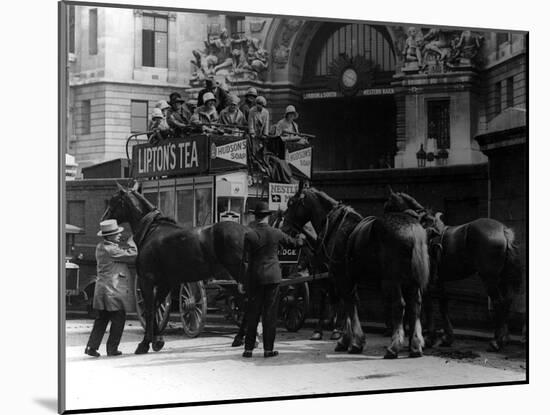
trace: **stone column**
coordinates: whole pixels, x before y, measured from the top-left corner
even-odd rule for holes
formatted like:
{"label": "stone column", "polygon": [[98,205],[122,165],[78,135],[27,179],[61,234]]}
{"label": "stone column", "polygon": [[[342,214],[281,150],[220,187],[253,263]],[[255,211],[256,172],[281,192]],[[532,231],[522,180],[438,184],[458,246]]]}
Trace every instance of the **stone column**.
{"label": "stone column", "polygon": [[168,16],[168,74],[167,79],[168,83],[176,83],[178,74],[177,67],[177,40],[176,13],[169,13]]}
{"label": "stone column", "polygon": [[134,35],[135,33],[134,40],[134,69],[142,69],[142,56],[143,42],[142,38],[143,22],[143,11],[135,9],[134,12]]}

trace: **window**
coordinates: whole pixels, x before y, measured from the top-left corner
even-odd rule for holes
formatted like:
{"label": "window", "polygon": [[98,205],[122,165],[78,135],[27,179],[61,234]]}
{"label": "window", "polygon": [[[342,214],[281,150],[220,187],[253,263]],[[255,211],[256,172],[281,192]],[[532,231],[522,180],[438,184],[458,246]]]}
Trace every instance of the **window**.
{"label": "window", "polygon": [[233,16],[228,18],[229,22],[230,35],[234,38],[240,38],[244,37],[245,33],[245,20],[244,16]]}
{"label": "window", "polygon": [[98,25],[98,20],[97,9],[90,9],[89,12],[89,55],[96,55],[98,52],[98,31],[97,33]]}
{"label": "window", "polygon": [[68,9],[69,31],[69,37],[68,41],[69,47],[69,53],[75,53],[75,7],[74,5],[70,5]]}
{"label": "window", "polygon": [[161,17],[143,14],[142,48],[142,58],[143,66],[150,67],[154,67],[167,68],[168,64],[168,19],[165,17]]}
{"label": "window", "polygon": [[509,41],[510,39],[510,34],[507,32],[498,32],[496,36],[497,48],[497,50],[503,44]]}
{"label": "window", "polygon": [[502,110],[502,87],[501,82],[496,82],[495,85],[495,110],[496,114],[499,114]]}
{"label": "window", "polygon": [[91,130],[91,101],[89,100],[83,100],[82,103],[82,134],[90,134]]}
{"label": "window", "polygon": [[434,101],[428,101],[428,138],[435,138],[437,142],[437,147],[440,149],[450,149],[450,127],[449,104],[449,100],[436,100]]}
{"label": "window", "polygon": [[143,101],[131,100],[131,133],[139,132],[143,132],[147,131],[148,111],[148,101]]}
{"label": "window", "polygon": [[513,107],[514,103],[513,102],[514,97],[513,96],[513,77],[510,77],[506,79],[506,107],[509,108]]}

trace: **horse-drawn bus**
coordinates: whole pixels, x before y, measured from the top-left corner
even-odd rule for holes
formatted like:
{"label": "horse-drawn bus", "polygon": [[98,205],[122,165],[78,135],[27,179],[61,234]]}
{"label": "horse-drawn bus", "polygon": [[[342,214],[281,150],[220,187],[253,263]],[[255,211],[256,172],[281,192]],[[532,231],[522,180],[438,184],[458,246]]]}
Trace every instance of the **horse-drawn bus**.
{"label": "horse-drawn bus", "polygon": [[[130,176],[140,182],[140,191],[145,199],[160,210],[164,216],[171,217],[180,225],[196,228],[226,221],[247,225],[251,219],[248,210],[259,200],[268,200],[271,211],[284,210],[287,199],[296,192],[299,180],[308,180],[311,176],[311,147],[302,134],[289,139],[278,137],[263,137],[263,154],[250,154],[250,138],[237,128],[213,126],[208,133],[192,132],[181,137],[151,143],[141,138],[143,134],[132,134],[127,141],[126,150],[130,165]],[[160,332],[167,326],[171,312],[178,308],[184,332],[191,337],[199,335],[204,326],[209,304],[208,298],[223,301],[226,317],[236,323],[241,322],[245,297],[242,287],[222,268],[218,274],[211,275],[207,281],[182,282],[177,293],[173,289],[157,307],[155,313],[156,324]],[[300,260],[300,250],[287,250],[279,252],[284,278],[281,287],[280,315],[288,331],[297,331],[303,324],[309,305],[309,292],[308,281],[320,276],[310,275]],[[140,285],[136,280],[135,287],[136,310],[141,322],[145,328],[145,307]],[[286,176],[280,172],[286,168]],[[283,178],[286,182],[274,181]]]}

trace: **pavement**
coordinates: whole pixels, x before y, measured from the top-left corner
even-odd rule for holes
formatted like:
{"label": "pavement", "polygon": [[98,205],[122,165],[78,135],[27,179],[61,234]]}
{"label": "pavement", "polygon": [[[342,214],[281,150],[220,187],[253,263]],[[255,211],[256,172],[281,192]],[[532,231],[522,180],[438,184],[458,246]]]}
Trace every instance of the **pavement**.
{"label": "pavement", "polygon": [[367,344],[362,354],[351,355],[334,352],[334,340],[310,341],[311,329],[303,329],[296,333],[289,333],[283,327],[277,330],[276,348],[281,355],[266,360],[260,347],[251,359],[241,358],[242,348],[229,347],[237,328],[219,319],[213,320],[209,317],[204,331],[198,338],[188,339],[175,322],[170,322],[165,338],[166,344],[162,351],[145,355],[133,355],[134,350],[144,334],[138,321],[128,320],[120,348],[124,354],[119,357],[106,357],[103,343],[100,358],[92,358],[82,354],[93,320],[75,319],[66,321],[66,409],[82,409],[172,403],[181,403],[335,393],[503,382],[526,381],[525,351],[523,345],[513,344],[503,353],[497,354],[486,352],[486,340],[458,339],[452,348],[428,349],[424,357],[416,359],[409,358],[405,350],[397,360],[386,360],[382,358],[390,339],[377,333],[367,333]]}

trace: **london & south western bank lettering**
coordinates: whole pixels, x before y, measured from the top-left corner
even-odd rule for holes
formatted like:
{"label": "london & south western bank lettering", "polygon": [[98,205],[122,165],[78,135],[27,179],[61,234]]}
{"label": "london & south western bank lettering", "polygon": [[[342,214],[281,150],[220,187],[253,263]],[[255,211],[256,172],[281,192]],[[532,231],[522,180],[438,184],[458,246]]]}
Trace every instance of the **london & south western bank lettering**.
{"label": "london & south western bank lettering", "polygon": [[153,147],[148,147],[138,148],[138,173],[142,174],[147,173],[162,172],[171,170],[182,169],[195,168],[199,167],[199,161],[196,141],[186,141],[188,142],[170,143]]}

